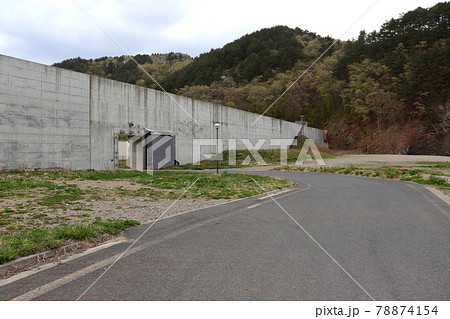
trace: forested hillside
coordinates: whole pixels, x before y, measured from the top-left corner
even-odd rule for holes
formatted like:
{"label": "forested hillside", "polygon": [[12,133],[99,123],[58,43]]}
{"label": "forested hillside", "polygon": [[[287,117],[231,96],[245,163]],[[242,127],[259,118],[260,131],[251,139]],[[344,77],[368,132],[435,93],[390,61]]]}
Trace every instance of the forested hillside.
{"label": "forested hillside", "polygon": [[[330,146],[339,149],[356,149],[363,152],[374,153],[438,154],[450,156],[450,48],[449,1],[427,9],[419,8],[387,22],[377,31],[370,33],[363,31],[355,41],[339,42],[265,114],[292,121],[297,120],[302,116],[313,126],[328,129]],[[206,65],[201,60],[211,59],[210,55],[218,56],[221,50],[229,49],[214,50],[198,58],[188,66],[174,73],[164,83],[170,85],[173,78],[180,78],[176,93],[216,102],[258,113],[263,112],[325,50],[331,40],[308,32],[278,27],[269,30],[292,36],[299,44],[298,58],[291,68],[287,66],[284,72],[277,63],[271,70],[263,69],[252,77],[244,77],[240,72],[239,64],[214,71],[215,81],[207,81],[189,86],[190,82],[183,82],[185,70]],[[268,34],[266,29],[231,43],[227,46],[240,45],[241,40],[251,41],[252,36],[259,40],[263,32]],[[265,38],[266,42],[270,42],[272,38]]]}
{"label": "forested hillside", "polygon": [[[450,155],[450,45],[450,2],[444,2],[428,9],[418,8],[383,24],[380,30],[369,33],[361,31],[358,39],[351,41],[338,41],[317,64],[306,73],[265,115],[293,121],[298,120],[302,116],[313,126],[328,129],[330,146],[339,149],[354,149],[369,153],[393,153]],[[279,26],[252,33],[224,46],[201,55],[192,61],[184,55],[178,55],[179,59],[168,69],[151,69],[167,90],[195,98],[207,100],[258,113],[262,113],[270,105],[287,89],[334,40],[304,30]],[[147,78],[124,57],[98,59],[85,64],[77,62],[78,71],[86,72],[150,87],[154,87],[151,80]],[[142,63],[147,69],[155,65],[142,56]],[[66,59],[59,66],[77,70]],[[117,73],[109,70],[114,67]]]}
{"label": "forested hillside", "polygon": [[201,85],[209,85],[218,80],[229,76],[238,84],[244,84],[259,76],[263,82],[277,74],[293,68],[298,61],[307,59],[312,54],[316,54],[305,48],[311,40],[315,48],[311,49],[325,50],[332,43],[333,39],[320,37],[313,33],[296,28],[292,29],[282,26],[277,26],[269,29],[264,29],[241,38],[218,49],[214,49],[196,58],[192,64],[171,74],[163,83],[168,90],[178,89],[186,86]]}
{"label": "forested hillside", "polygon": [[[156,84],[130,57],[124,56],[118,57],[105,57],[94,59],[83,59],[79,57],[65,60],[59,63],[55,63],[54,66],[116,80],[147,87],[154,88],[159,88]],[[189,55],[185,54],[171,52],[167,54],[140,54],[133,57],[135,61],[139,63],[153,78],[159,82],[166,78],[169,74],[182,68],[192,62],[193,60]]]}

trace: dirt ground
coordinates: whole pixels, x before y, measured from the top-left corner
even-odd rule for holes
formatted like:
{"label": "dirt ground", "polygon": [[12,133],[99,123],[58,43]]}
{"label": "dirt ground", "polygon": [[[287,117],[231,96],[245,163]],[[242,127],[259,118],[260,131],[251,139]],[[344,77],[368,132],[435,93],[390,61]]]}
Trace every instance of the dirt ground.
{"label": "dirt ground", "polygon": [[[225,199],[200,199],[182,198],[178,200],[161,198],[157,199],[144,196],[132,196],[125,194],[120,194],[120,190],[125,191],[132,191],[142,189],[141,185],[134,185],[126,181],[81,181],[71,181],[71,184],[75,184],[82,190],[89,190],[94,191],[96,195],[91,198],[86,198],[65,204],[61,207],[46,207],[35,204],[45,196],[45,191],[40,189],[30,190],[26,196],[0,199],[0,211],[11,207],[15,210],[9,216],[18,219],[17,223],[36,229],[51,229],[63,223],[69,224],[94,221],[97,217],[103,220],[112,219],[128,219],[135,220],[141,223],[147,223],[156,219],[161,216],[166,217],[188,211],[215,205],[229,201]],[[0,231],[5,231],[5,226],[0,226]],[[59,184],[61,181],[53,181]]]}

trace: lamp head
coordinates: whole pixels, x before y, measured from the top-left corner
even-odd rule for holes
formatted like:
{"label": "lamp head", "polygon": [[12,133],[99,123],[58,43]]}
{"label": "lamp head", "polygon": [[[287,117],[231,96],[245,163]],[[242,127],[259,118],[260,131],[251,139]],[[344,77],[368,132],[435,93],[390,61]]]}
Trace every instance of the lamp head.
{"label": "lamp head", "polygon": [[215,122],[214,125],[217,129],[218,128],[222,125],[218,122]]}

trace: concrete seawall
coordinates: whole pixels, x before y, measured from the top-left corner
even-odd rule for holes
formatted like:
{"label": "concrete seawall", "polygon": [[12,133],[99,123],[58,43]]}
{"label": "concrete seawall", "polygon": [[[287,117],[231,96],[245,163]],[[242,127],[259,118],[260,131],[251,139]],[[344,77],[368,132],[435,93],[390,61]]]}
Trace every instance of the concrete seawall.
{"label": "concrete seawall", "polygon": [[[302,125],[264,116],[252,125],[259,115],[229,107],[192,99],[134,85],[0,55],[0,169],[33,168],[108,169],[115,155],[115,132],[120,131],[127,132],[133,122],[132,130],[137,131],[146,129],[172,132],[175,137],[175,159],[182,164],[192,162],[193,139],[202,139],[215,138],[214,122],[221,122],[219,134],[224,140],[237,138],[237,149],[245,149],[240,139],[249,139],[254,145],[258,139],[293,138],[298,135]],[[267,141],[261,149],[277,148]],[[207,147],[201,152],[212,153],[215,147]]]}
{"label": "concrete seawall", "polygon": [[327,131],[308,126],[308,123],[303,121],[297,121],[294,123],[300,124],[301,126],[300,135],[302,135],[310,139],[314,140],[315,143],[325,147],[328,147],[327,136]]}

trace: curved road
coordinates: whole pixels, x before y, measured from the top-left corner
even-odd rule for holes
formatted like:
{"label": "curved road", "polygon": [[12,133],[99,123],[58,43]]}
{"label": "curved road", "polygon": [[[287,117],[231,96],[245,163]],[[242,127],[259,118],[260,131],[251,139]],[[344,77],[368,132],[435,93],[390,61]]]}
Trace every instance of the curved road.
{"label": "curved road", "polygon": [[8,284],[0,283],[0,300],[7,300],[143,300],[450,300],[450,229],[449,206],[419,184],[350,176],[284,172],[252,172],[258,174],[286,177],[299,183],[295,189],[273,197],[245,199],[161,220],[152,227],[99,279],[106,270],[149,225],[143,225],[125,232],[128,241],[68,260],[62,264],[36,273]]}

